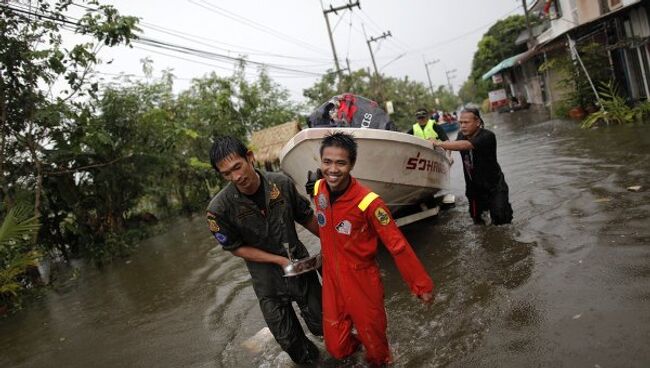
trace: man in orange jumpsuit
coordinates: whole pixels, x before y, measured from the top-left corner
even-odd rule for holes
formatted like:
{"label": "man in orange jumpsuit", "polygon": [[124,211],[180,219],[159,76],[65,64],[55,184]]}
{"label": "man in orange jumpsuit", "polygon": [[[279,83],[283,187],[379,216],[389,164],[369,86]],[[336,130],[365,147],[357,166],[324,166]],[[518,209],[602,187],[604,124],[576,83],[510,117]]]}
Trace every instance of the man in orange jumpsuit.
{"label": "man in orange jumpsuit", "polygon": [[[317,221],[320,227],[321,250],[323,258],[323,326],[326,349],[338,360],[355,353],[361,343],[365,348],[367,361],[375,366],[390,363],[391,359],[386,334],[387,323],[384,305],[384,291],[376,258],[378,237],[391,253],[402,276],[412,292],[426,303],[433,299],[433,283],[407,241],[396,225],[384,203],[379,196],[362,185],[350,175],[356,159],[357,146],[352,136],[341,132],[325,136],[320,149],[322,178],[316,182],[313,189]],[[354,325],[357,334],[351,333]]]}

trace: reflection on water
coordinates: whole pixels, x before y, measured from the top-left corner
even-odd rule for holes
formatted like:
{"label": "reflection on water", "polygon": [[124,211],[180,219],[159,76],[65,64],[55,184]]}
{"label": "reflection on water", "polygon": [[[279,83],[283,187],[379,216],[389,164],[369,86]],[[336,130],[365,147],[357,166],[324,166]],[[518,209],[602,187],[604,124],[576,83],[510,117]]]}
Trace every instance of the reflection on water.
{"label": "reflection on water", "polygon": [[[404,231],[438,286],[435,304],[426,307],[409,294],[387,252],[380,253],[389,322],[389,338],[397,367],[440,367],[611,366],[644,367],[650,365],[650,291],[650,202],[649,193],[650,125],[580,130],[572,123],[525,112],[487,116],[487,127],[497,134],[500,162],[510,187],[515,219],[512,225],[500,227],[472,226],[464,196],[464,184],[459,165],[452,167],[452,182],[458,205],[432,219],[407,226]],[[274,341],[264,340],[253,353],[241,345],[265,326],[244,263],[218,249],[200,219],[178,221],[169,232],[145,241],[129,262],[117,262],[100,272],[85,268],[81,278],[61,289],[47,292],[42,299],[11,318],[0,321],[0,367],[278,367],[293,366]],[[324,355],[320,367],[363,366],[360,353],[340,363]],[[316,240],[303,233],[310,249],[318,249]],[[627,186],[642,185],[641,192],[629,192]]]}

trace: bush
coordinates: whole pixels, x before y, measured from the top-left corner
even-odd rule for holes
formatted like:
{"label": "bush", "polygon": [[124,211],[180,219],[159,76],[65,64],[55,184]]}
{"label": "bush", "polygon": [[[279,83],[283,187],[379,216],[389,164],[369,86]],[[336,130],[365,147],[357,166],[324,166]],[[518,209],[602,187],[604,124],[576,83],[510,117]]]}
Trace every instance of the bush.
{"label": "bush", "polygon": [[618,89],[612,81],[607,83],[603,83],[599,86],[601,101],[601,110],[590,114],[582,123],[582,128],[589,128],[600,121],[604,121],[607,125],[612,124],[622,124],[631,123],[639,120],[650,112],[650,106],[646,103],[633,108],[628,106],[624,98],[619,94]]}
{"label": "bush", "polygon": [[18,205],[8,211],[0,227],[0,309],[6,309],[19,305],[21,295],[26,289],[30,288],[35,280],[33,276],[29,275],[30,271],[35,272],[40,253],[32,248],[31,236],[40,226],[38,218],[32,215],[28,206]]}

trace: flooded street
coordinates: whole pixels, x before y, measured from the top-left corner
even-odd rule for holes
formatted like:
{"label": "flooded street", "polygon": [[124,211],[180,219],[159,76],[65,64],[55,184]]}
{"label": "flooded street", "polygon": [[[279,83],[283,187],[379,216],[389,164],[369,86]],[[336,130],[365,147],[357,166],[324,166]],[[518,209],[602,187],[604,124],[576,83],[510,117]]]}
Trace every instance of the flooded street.
{"label": "flooded street", "polygon": [[[388,334],[397,367],[650,367],[650,125],[581,130],[572,122],[551,120],[526,112],[486,116],[487,127],[495,132],[498,142],[498,156],[509,186],[515,221],[509,226],[474,226],[468,214],[459,156],[456,152],[451,184],[458,204],[437,217],[407,226],[403,230],[438,287],[436,303],[426,307],[410,295],[387,251],[380,252],[379,260],[383,270],[389,326]],[[130,259],[117,261],[100,271],[86,266],[79,278],[61,289],[49,291],[16,315],[0,320],[0,367],[275,367],[294,366],[275,342],[263,344],[256,353],[245,349],[240,345],[265,326],[244,262],[219,249],[200,215],[192,220],[181,220],[166,231],[144,242]],[[321,367],[363,366],[361,355],[339,363],[325,354]],[[318,249],[316,239],[308,238],[308,248]],[[626,190],[633,185],[643,186],[639,193]]]}

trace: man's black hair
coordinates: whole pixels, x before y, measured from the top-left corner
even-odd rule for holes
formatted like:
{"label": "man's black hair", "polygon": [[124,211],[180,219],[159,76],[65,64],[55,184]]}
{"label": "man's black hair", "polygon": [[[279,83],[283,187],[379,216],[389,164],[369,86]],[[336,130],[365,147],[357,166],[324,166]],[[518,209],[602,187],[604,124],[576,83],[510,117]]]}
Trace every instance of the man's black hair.
{"label": "man's black hair", "polygon": [[353,165],[356,161],[357,153],[357,145],[356,141],[352,135],[347,133],[342,132],[333,132],[325,136],[321,143],[320,152],[320,156],[322,157],[324,149],[327,147],[339,147],[345,149],[348,153],[350,161]]}
{"label": "man's black hair", "polygon": [[210,153],[210,162],[213,168],[218,171],[217,164],[227,157],[233,154],[245,158],[248,151],[248,149],[238,138],[230,136],[220,136],[215,138]]}
{"label": "man's black hair", "polygon": [[463,113],[470,113],[474,115],[480,122],[480,126],[482,127],[484,126],[484,122],[481,117],[480,114],[480,112],[478,108],[470,107],[466,107],[460,112]]}

